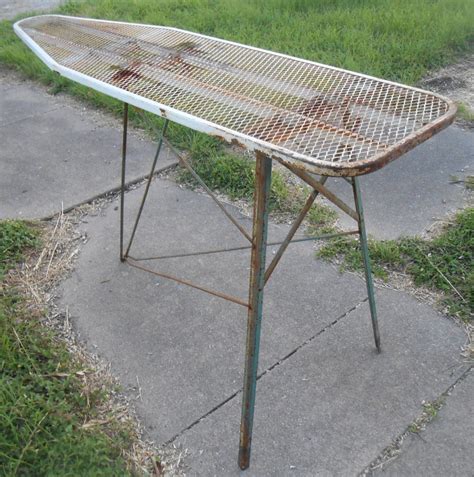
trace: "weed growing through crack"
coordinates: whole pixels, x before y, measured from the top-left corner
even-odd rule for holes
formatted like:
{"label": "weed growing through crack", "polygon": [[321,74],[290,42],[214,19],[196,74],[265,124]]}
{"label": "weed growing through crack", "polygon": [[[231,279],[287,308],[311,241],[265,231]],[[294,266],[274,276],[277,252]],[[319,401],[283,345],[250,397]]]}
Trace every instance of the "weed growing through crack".
{"label": "weed growing through crack", "polygon": [[414,433],[419,433],[424,430],[427,424],[434,420],[437,416],[439,411],[444,404],[445,400],[445,396],[443,396],[433,401],[423,402],[423,409],[420,416],[415,419],[408,427],[408,431]]}
{"label": "weed growing through crack", "polygon": [[453,184],[463,184],[466,189],[469,190],[474,190],[474,176],[472,175],[467,175],[463,177],[465,178],[461,178],[455,175],[451,175],[450,178],[450,183]]}

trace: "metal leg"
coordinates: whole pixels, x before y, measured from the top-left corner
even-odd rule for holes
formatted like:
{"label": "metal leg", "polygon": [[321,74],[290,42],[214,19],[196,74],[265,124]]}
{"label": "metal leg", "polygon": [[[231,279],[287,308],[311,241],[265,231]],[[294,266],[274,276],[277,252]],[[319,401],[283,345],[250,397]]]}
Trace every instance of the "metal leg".
{"label": "metal leg", "polygon": [[365,271],[366,282],[370,309],[374,336],[376,347],[378,352],[381,352],[380,335],[378,325],[373,283],[367,238],[360,189],[359,183],[357,178],[353,178],[352,183],[356,208],[359,218],[358,222],[360,241]]}
{"label": "metal leg", "polygon": [[250,461],[251,443],[255,402],[260,335],[262,315],[263,296],[268,219],[268,201],[270,192],[271,176],[271,159],[257,152],[253,225],[253,239],[251,257],[251,265],[249,295],[249,304],[244,379],[240,436],[239,459],[239,465],[242,470],[247,469]]}
{"label": "metal leg", "polygon": [[124,262],[125,258],[123,251],[124,233],[124,206],[125,184],[126,161],[127,147],[127,139],[128,117],[128,103],[124,103],[123,120],[123,131],[122,154],[121,183],[120,213],[120,260]]}
{"label": "metal leg", "polygon": [[138,225],[146,200],[153,177],[157,162],[160,152],[162,146],[163,140],[168,125],[168,121],[166,118],[162,130],[158,143],[157,148],[152,165],[151,169],[145,189],[144,193],[139,209],[133,228],[127,248],[124,257],[125,258],[129,255],[130,249],[133,242],[134,238]]}

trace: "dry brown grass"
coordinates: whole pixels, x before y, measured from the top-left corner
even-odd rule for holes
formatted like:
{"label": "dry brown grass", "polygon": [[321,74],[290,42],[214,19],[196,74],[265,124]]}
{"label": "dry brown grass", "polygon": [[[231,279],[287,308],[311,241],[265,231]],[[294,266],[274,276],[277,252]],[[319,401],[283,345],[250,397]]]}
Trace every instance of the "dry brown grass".
{"label": "dry brown grass", "polygon": [[119,432],[125,432],[129,437],[130,447],[122,451],[128,467],[132,472],[141,475],[185,476],[183,458],[186,452],[173,446],[159,448],[145,438],[142,426],[137,418],[131,398],[118,391],[120,384],[110,371],[110,365],[92,353],[78,340],[71,322],[68,309],[62,310],[57,303],[57,287],[73,269],[75,260],[79,256],[81,244],[88,239],[79,233],[77,225],[84,214],[97,212],[102,204],[97,203],[81,207],[68,214],[61,213],[49,221],[31,224],[39,231],[42,241],[41,250],[30,253],[22,265],[10,271],[5,278],[3,286],[13,288],[24,297],[23,305],[31,319],[38,319],[45,326],[52,330],[55,338],[65,344],[79,370],[75,374],[82,384],[82,393],[89,404],[89,397],[100,392],[108,398],[102,400],[99,407],[95,409],[95,417],[82,424],[83,429],[93,429],[98,427],[112,438]]}

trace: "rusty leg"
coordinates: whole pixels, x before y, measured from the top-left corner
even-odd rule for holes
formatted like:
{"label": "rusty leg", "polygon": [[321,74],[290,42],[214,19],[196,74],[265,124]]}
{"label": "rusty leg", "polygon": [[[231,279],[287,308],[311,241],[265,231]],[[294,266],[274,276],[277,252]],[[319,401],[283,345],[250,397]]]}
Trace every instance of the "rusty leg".
{"label": "rusty leg", "polygon": [[123,261],[125,260],[124,253],[124,206],[125,184],[126,161],[127,147],[127,139],[128,117],[128,103],[124,103],[123,120],[123,131],[122,154],[121,181],[120,211],[120,260]]}
{"label": "rusty leg", "polygon": [[374,336],[376,347],[378,352],[381,352],[380,335],[378,325],[377,314],[375,302],[374,289],[371,268],[366,231],[359,183],[357,178],[353,178],[352,181],[353,190],[357,213],[359,217],[358,224],[360,241],[364,265],[367,289],[370,309]]}
{"label": "rusty leg", "polygon": [[257,152],[256,165],[256,174],[253,223],[253,239],[251,257],[251,265],[249,295],[249,306],[247,328],[246,351],[241,422],[240,434],[239,465],[242,470],[249,468],[251,443],[256,390],[256,386],[263,299],[268,217],[268,201],[270,192],[271,176],[271,159]]}

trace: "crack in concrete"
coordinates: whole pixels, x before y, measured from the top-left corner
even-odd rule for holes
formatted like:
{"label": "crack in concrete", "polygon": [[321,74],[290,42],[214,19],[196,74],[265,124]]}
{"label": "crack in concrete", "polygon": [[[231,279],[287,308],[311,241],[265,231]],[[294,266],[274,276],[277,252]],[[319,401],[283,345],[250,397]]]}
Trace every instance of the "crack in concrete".
{"label": "crack in concrete", "polygon": [[[257,381],[277,367],[281,365],[299,351],[325,332],[330,329],[347,316],[357,309],[364,303],[368,301],[367,297],[346,311],[333,321],[325,326],[315,334],[310,337],[283,357],[260,373],[257,377]],[[201,416],[161,445],[169,445],[173,443],[186,432],[194,427],[229,402],[242,393],[242,388],[240,388],[210,410]]]}
{"label": "crack in concrete", "polygon": [[266,374],[282,364],[288,359],[301,349],[307,345],[326,331],[330,329],[334,326],[340,321],[348,315],[360,307],[364,303],[368,301],[368,298],[365,298],[345,312],[340,316],[320,330],[320,331],[306,340],[296,348],[290,352],[277,362],[272,365],[262,372],[257,378],[257,381]]}
{"label": "crack in concrete", "polygon": [[[85,200],[63,209],[62,211],[58,211],[47,216],[42,217],[36,220],[43,221],[51,220],[59,213],[68,213],[82,206],[87,205],[99,200],[108,199],[113,200],[120,196],[121,186],[119,186],[109,189],[104,192],[95,195]],[[138,185],[142,182],[148,180],[149,176],[149,173],[133,179],[125,183],[125,192],[128,192],[134,188],[134,186]],[[153,174],[153,178],[156,179],[160,174],[165,173],[174,168],[178,165],[178,161],[156,169]]]}
{"label": "crack in concrete", "polygon": [[[410,428],[414,421],[415,423],[417,418],[407,426],[403,432],[393,439],[391,444],[385,447],[375,459],[374,459],[358,473],[358,477],[369,477],[374,475],[374,471],[378,469],[383,469],[384,465],[398,458],[402,455],[403,443],[405,439],[409,434],[413,433]],[[433,401],[439,403],[438,412],[446,405],[448,398],[455,387],[467,378],[472,369],[474,369],[474,365],[471,364],[454,383],[453,383]],[[434,419],[431,419],[424,424],[430,425],[428,424]],[[417,432],[416,434],[422,439],[423,439]]]}
{"label": "crack in concrete", "polygon": [[0,123],[0,128],[2,128],[10,126],[26,120],[31,119],[42,116],[51,112],[57,111],[57,110],[61,109],[61,106],[59,106],[54,108],[46,110],[40,113],[36,114],[28,115],[10,122],[4,123]]}

